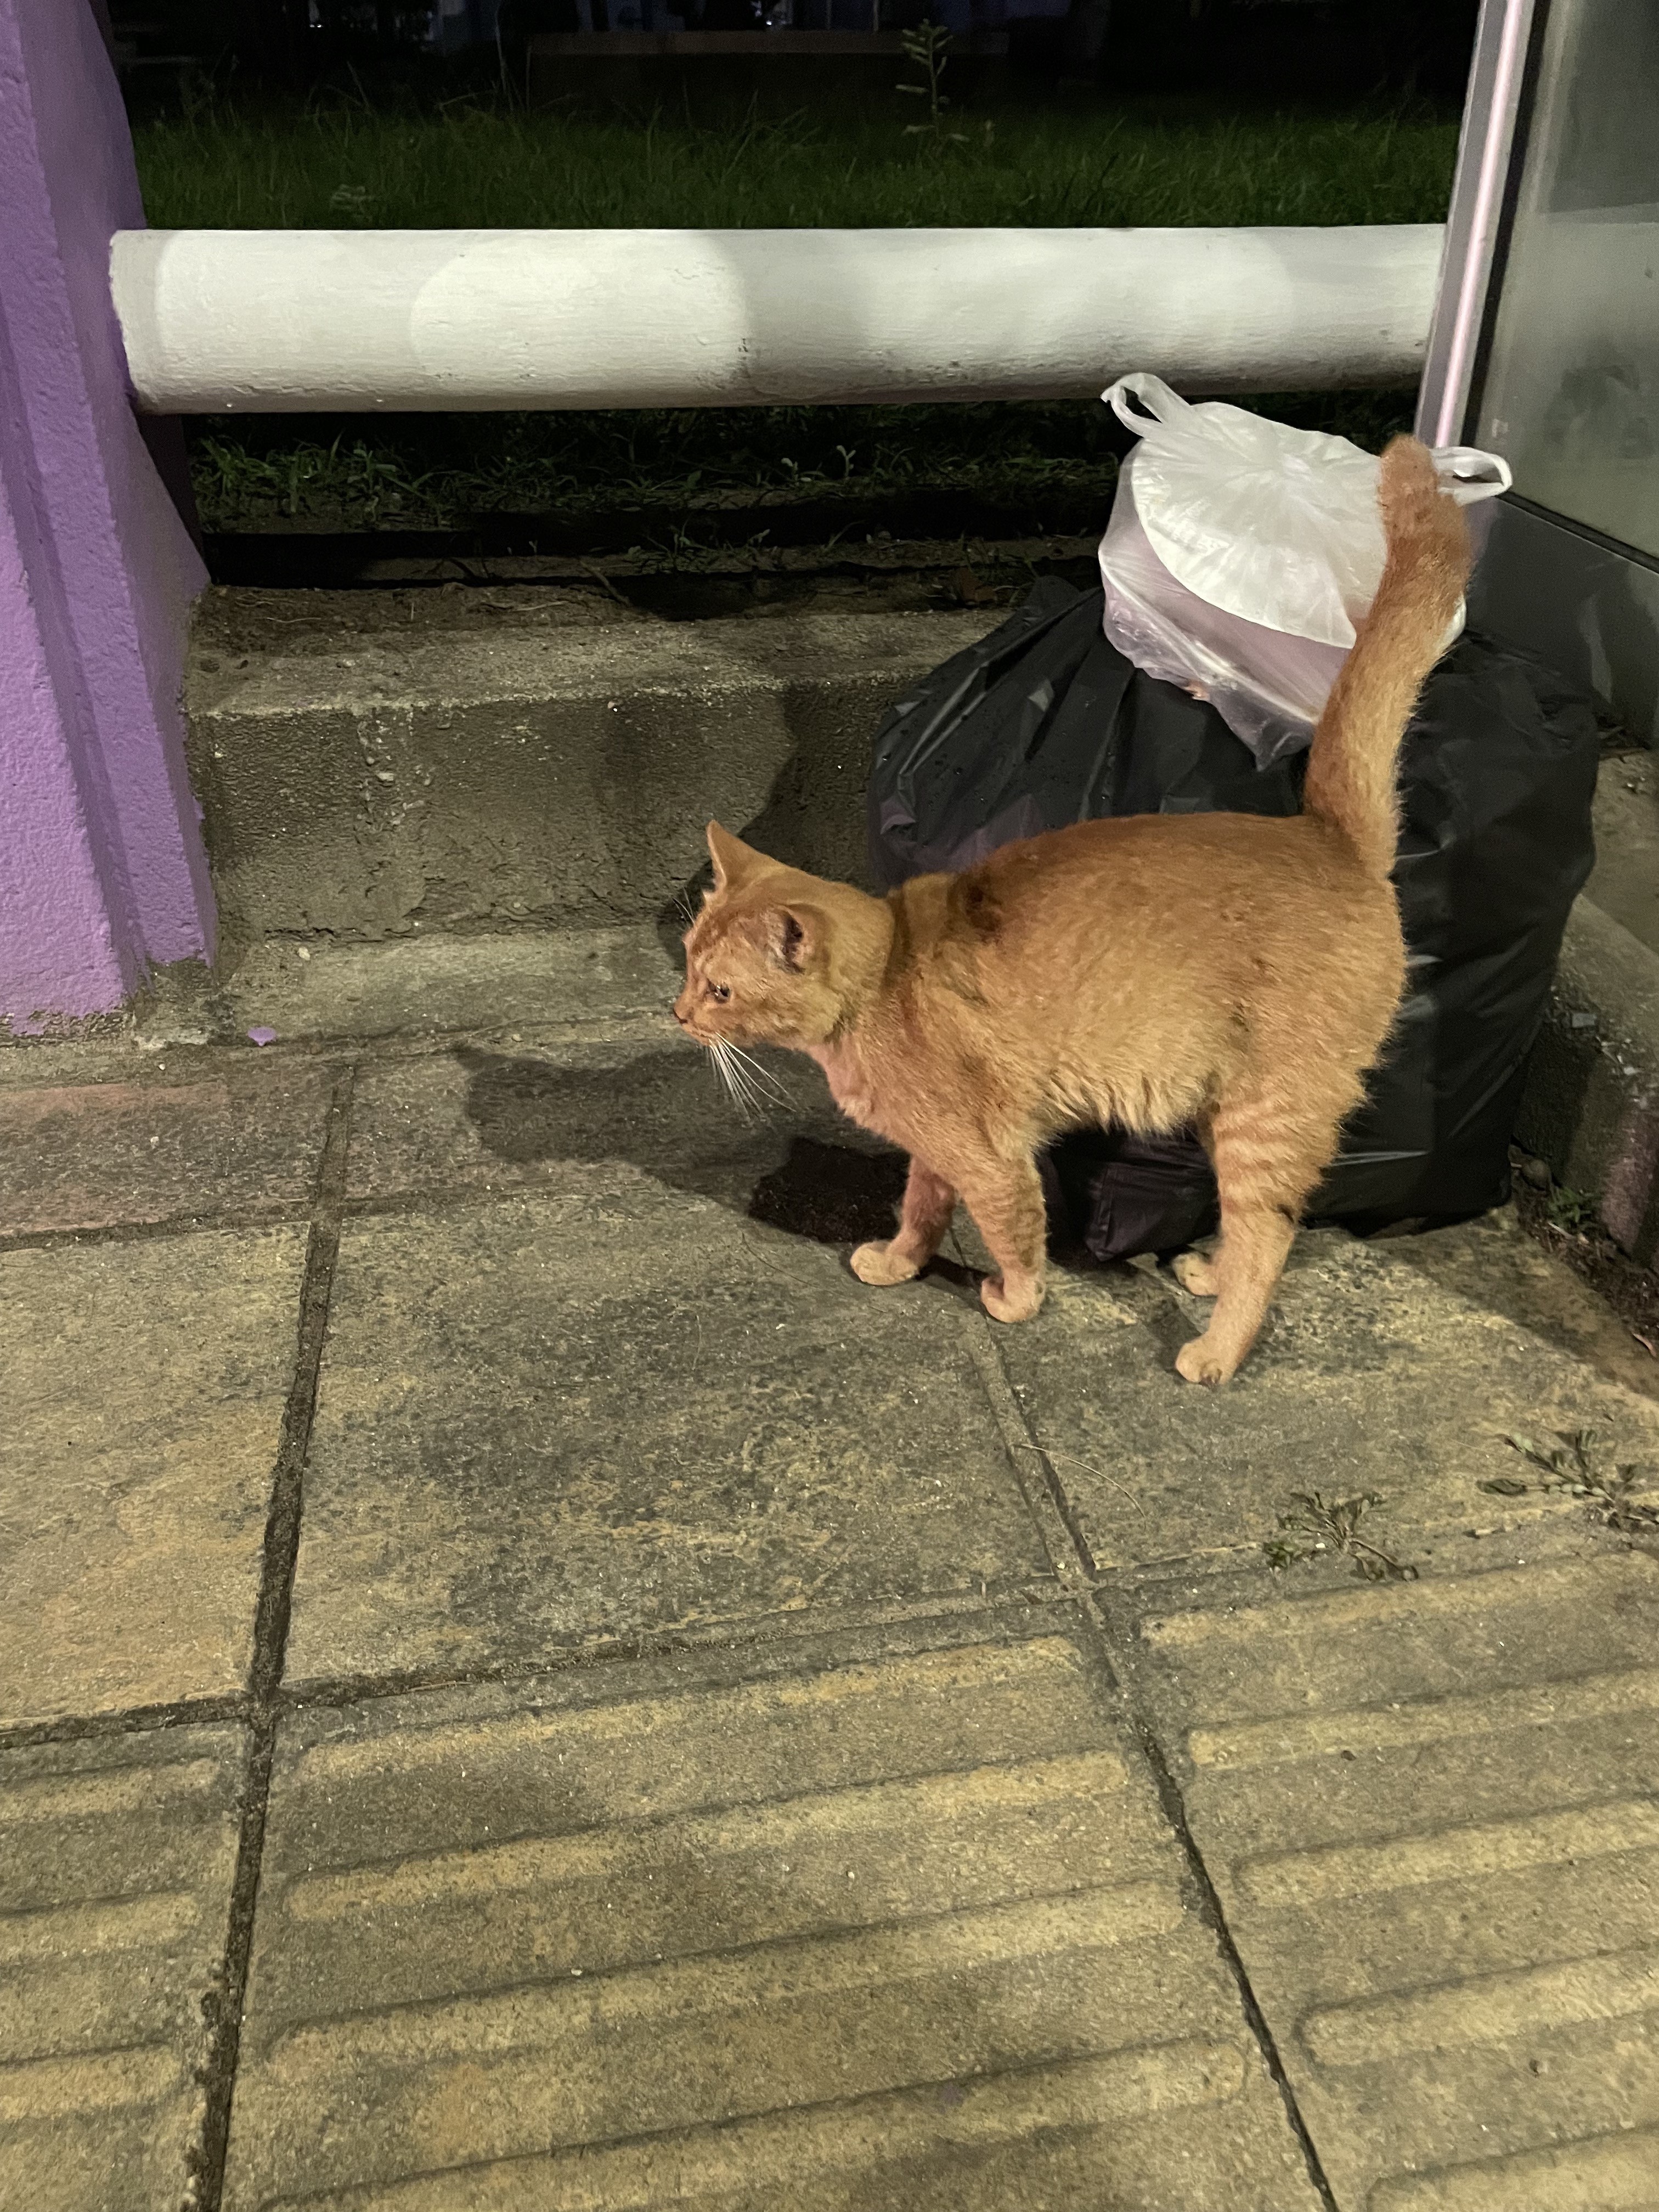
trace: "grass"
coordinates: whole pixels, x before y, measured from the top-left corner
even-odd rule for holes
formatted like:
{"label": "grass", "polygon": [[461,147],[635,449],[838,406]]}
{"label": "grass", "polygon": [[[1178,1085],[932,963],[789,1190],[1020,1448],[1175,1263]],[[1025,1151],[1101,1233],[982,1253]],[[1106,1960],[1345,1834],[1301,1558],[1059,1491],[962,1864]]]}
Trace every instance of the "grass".
{"label": "grass", "polygon": [[209,98],[138,127],[137,154],[149,221],[159,227],[653,227],[1077,226],[1394,222],[1441,220],[1449,196],[1455,124],[1409,111],[1242,115],[1191,100],[963,111],[963,146],[916,145],[896,95],[890,105],[825,106],[772,123],[750,114],[729,125],[500,109],[471,99],[434,112],[385,111],[338,99],[247,112]]}
{"label": "grass", "polygon": [[1057,484],[1109,492],[1115,467],[1105,410],[1097,406],[641,410],[408,416],[365,425],[359,417],[273,417],[193,424],[191,458],[198,503],[208,528],[451,526],[488,513],[600,514],[620,507],[694,507],[701,501],[738,503],[759,494],[895,492],[917,486],[969,489],[987,497],[1029,497]]}
{"label": "grass", "polygon": [[[1078,226],[1395,222],[1440,220],[1448,200],[1456,125],[1426,111],[1244,113],[1196,99],[952,110],[961,144],[905,135],[909,106],[896,93],[890,100],[825,104],[775,122],[750,112],[726,122],[509,109],[474,96],[430,110],[331,97],[248,110],[198,94],[179,112],[139,122],[135,136],[149,217],[160,228]],[[524,415],[216,420],[191,426],[192,466],[210,528],[448,523],[476,512],[613,506],[856,483],[869,490],[925,483],[1006,496],[1061,481],[1110,483],[1113,441],[1102,408],[1079,404]],[[1399,393],[1279,398],[1289,417],[1378,443],[1409,414]]]}

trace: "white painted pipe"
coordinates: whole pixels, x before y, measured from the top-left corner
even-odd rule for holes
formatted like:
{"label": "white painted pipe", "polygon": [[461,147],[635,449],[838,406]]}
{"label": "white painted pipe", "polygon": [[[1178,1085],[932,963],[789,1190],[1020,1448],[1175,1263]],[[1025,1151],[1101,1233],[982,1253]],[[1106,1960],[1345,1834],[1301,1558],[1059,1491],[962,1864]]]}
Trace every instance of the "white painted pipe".
{"label": "white painted pipe", "polygon": [[1428,226],[1214,229],[124,231],[112,240],[112,284],[138,404],[150,412],[539,409],[927,401],[1093,396],[1122,371],[1149,368],[1188,392],[1272,391],[1413,382],[1425,358],[1443,231]]}

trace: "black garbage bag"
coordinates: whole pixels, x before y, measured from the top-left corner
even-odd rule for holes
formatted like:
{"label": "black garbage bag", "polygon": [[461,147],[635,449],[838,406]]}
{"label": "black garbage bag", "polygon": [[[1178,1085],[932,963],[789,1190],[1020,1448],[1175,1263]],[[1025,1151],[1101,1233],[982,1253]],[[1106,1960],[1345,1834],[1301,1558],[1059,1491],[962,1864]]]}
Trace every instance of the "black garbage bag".
{"label": "black garbage bag", "polygon": [[[1591,812],[1600,744],[1592,703],[1534,658],[1468,631],[1430,676],[1401,751],[1401,832],[1395,875],[1411,975],[1396,1029],[1309,1212],[1367,1232],[1393,1223],[1464,1218],[1504,1201],[1509,1191],[1508,1149],[1528,1058],[1540,1023],[1569,910],[1593,863]],[[916,873],[967,867],[1003,843],[1082,819],[1127,813],[1228,811],[1283,816],[1299,811],[1305,755],[1261,769],[1212,708],[1136,670],[1101,634],[1101,595],[1048,578],[1005,624],[923,679],[894,708],[877,735],[868,799],[869,846],[876,878],[889,889]],[[1103,1260],[1177,1250],[1216,1225],[1215,1186],[1204,1152],[1189,1132],[1148,1139],[1121,1131],[1078,1130],[1056,1143],[1042,1164],[1054,1233]]]}

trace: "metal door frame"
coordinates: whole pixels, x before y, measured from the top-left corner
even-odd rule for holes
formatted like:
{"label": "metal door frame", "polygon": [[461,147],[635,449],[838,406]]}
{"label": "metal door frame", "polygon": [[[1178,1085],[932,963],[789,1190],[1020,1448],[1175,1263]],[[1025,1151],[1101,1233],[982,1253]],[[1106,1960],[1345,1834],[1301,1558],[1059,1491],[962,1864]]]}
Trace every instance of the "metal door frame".
{"label": "metal door frame", "polygon": [[[1639,744],[1659,744],[1659,561],[1512,492],[1485,511],[1492,519],[1469,599],[1471,621],[1500,637],[1538,652],[1594,692],[1605,711]],[[1484,365],[1501,288],[1551,0],[1481,0],[1437,300],[1416,417],[1418,434],[1431,444],[1480,443],[1475,431]]]}

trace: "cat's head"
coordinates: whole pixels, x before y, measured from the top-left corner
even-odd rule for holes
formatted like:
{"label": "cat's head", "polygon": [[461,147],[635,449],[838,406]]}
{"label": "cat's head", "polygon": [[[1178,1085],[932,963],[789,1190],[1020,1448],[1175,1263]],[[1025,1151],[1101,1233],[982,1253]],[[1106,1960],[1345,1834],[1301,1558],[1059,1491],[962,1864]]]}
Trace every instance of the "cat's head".
{"label": "cat's head", "polygon": [[849,994],[868,969],[862,945],[884,909],[862,894],[787,866],[752,849],[712,822],[706,831],[715,882],[685,939],[686,981],[673,1010],[683,1027],[701,1043],[771,1044],[802,1050],[829,1042],[849,1012]]}

